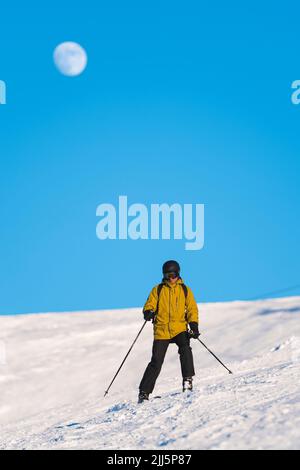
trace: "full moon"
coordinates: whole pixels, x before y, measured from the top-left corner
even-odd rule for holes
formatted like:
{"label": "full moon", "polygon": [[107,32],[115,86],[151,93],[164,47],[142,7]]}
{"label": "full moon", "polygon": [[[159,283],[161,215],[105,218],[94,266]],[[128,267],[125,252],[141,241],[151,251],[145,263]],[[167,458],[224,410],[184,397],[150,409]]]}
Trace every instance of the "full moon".
{"label": "full moon", "polygon": [[54,61],[56,66],[60,72],[64,75],[71,77],[77,76],[81,74],[85,69],[87,65],[87,54],[83,47],[78,44],[74,42],[64,42],[56,47],[54,54]]}

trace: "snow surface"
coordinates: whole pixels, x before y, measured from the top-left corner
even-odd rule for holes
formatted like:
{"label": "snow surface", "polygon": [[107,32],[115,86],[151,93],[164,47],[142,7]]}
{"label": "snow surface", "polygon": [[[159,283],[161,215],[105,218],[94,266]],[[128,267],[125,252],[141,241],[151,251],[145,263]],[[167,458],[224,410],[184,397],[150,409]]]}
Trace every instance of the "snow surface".
{"label": "snow surface", "polygon": [[2,353],[0,360],[0,449],[296,449],[300,448],[300,297],[251,302],[238,302],[200,305],[202,339],[235,372],[232,377],[218,364],[198,342],[192,342],[197,373],[194,393],[182,394],[179,362],[176,345],[170,346],[165,364],[154,394],[163,397],[137,406],[137,390],[141,377],[150,358],[152,342],[152,328],[148,323],[107,398],[102,396],[142,324],[141,309],[73,313],[12,316],[0,317],[0,342]]}

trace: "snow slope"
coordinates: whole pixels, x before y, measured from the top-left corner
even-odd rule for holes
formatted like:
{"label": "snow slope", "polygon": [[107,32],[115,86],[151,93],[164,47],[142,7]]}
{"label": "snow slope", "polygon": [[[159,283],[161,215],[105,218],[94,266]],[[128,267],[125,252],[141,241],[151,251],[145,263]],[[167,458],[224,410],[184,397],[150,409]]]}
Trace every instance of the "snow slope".
{"label": "snow slope", "polygon": [[[0,384],[1,390],[0,413],[0,449],[270,449],[300,449],[300,297],[252,302],[240,302],[200,305],[202,338],[234,371],[233,377],[228,375],[197,341],[192,343],[197,371],[194,393],[182,395],[179,361],[176,346],[170,346],[166,362],[154,393],[163,397],[137,407],[136,401],[138,384],[150,357],[152,338],[151,324],[147,326],[108,396],[104,400],[103,395],[106,388],[142,324],[140,309],[109,311],[0,317],[0,352]],[[5,345],[6,365],[3,351]]]}

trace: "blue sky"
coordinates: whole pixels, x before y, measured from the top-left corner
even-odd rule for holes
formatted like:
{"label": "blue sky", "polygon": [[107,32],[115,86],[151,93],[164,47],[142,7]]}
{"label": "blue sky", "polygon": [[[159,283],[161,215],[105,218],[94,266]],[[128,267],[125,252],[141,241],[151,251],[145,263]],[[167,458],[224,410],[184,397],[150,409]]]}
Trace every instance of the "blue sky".
{"label": "blue sky", "polygon": [[[217,301],[252,298],[261,293],[299,284],[300,192],[300,107],[291,104],[291,83],[300,78],[300,63],[298,55],[300,5],[293,1],[281,5],[258,2],[156,2],[85,2],[79,6],[71,2],[55,0],[48,4],[6,2],[2,7],[0,77],[7,84],[7,105],[0,107],[0,214],[1,218],[0,253],[0,314],[142,306],[151,286],[160,281],[161,263],[173,257],[181,262],[185,281],[193,288],[198,301]],[[182,241],[98,241],[95,234],[97,204],[108,202],[116,204],[119,195],[128,195],[129,203],[204,203],[206,207],[205,249],[198,252],[186,252]],[[58,73],[52,61],[53,50],[59,43],[69,40],[82,44],[89,56],[88,69],[78,78],[67,78]]]}

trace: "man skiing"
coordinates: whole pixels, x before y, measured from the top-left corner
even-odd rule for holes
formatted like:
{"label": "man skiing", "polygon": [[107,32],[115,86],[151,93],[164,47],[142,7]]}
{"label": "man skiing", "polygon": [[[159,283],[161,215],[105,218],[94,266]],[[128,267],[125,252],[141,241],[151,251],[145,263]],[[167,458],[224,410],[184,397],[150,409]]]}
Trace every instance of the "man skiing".
{"label": "man skiing", "polygon": [[[180,267],[178,262],[172,260],[166,262],[163,266],[163,279],[162,283],[153,288],[144,307],[143,312],[145,320],[154,322],[154,341],[153,345],[152,358],[145,372],[140,385],[139,398],[139,404],[149,399],[149,395],[153,392],[156,381],[160,373],[169,344],[174,343],[178,346],[180,358],[183,381],[183,391],[193,390],[193,376],[195,375],[192,351],[190,345],[190,338],[197,339],[200,335],[198,327],[198,308],[192,291],[184,284],[180,274]],[[189,325],[190,331],[187,330]]]}

